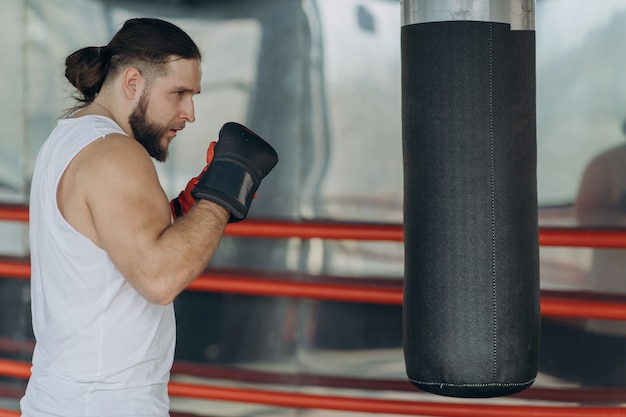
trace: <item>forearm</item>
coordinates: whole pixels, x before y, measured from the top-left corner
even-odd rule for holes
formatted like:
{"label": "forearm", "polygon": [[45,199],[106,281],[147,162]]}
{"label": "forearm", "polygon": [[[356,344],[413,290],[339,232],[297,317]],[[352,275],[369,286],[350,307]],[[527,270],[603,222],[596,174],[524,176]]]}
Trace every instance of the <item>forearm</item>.
{"label": "forearm", "polygon": [[227,211],[217,204],[206,201],[199,201],[188,213],[166,229],[157,238],[143,263],[142,269],[134,271],[133,278],[129,280],[138,292],[145,298],[152,302],[159,304],[168,304],[196,278],[200,275],[212,258],[220,242],[230,215]]}

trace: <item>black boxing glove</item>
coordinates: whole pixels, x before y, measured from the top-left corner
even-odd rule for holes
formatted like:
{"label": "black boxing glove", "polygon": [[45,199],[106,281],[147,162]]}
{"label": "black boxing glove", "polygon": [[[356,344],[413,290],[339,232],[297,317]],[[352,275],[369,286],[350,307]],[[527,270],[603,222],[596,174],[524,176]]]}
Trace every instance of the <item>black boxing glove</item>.
{"label": "black boxing glove", "polygon": [[277,153],[272,147],[260,137],[249,129],[242,125],[234,122],[230,122],[223,125],[219,133],[219,139],[214,149],[214,155],[212,161],[191,192],[192,196],[197,200],[202,199],[208,200],[218,204],[227,209],[231,215],[229,222],[238,222],[246,218],[253,198],[263,178],[271,171],[278,161]]}

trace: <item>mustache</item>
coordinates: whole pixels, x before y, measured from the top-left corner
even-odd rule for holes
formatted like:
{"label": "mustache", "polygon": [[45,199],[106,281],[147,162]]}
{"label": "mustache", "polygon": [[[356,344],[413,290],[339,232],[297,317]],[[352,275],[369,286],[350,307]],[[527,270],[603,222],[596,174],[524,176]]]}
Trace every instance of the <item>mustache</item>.
{"label": "mustache", "polygon": [[174,123],[169,125],[168,128],[170,130],[182,130],[185,128],[186,124],[183,122],[181,123]]}

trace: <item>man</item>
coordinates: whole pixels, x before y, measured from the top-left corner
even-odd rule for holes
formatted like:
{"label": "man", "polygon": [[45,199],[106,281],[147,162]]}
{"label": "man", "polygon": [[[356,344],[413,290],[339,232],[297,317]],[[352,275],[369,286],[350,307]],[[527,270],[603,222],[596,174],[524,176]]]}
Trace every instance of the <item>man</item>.
{"label": "man", "polygon": [[[582,177],[574,207],[576,216],[579,226],[591,228],[621,228],[626,224],[626,145],[622,144],[604,151],[592,159],[586,167]],[[595,292],[610,294],[626,294],[626,252],[621,249],[604,249],[598,248],[593,251],[592,261],[589,273],[588,288]],[[626,326],[624,322],[616,321],[596,320],[587,320],[587,329],[598,333],[626,336]],[[622,133],[626,134],[626,120],[622,124]]]}
{"label": "man", "polygon": [[[554,346],[560,349],[567,344],[569,352],[567,356],[578,362],[574,365],[564,360],[563,365],[565,377],[585,386],[622,387],[626,380],[626,363],[623,358],[626,351],[626,323],[620,321],[593,319],[587,319],[563,324],[545,321],[542,339],[547,341],[546,346]],[[602,152],[591,159],[583,173],[574,207],[574,212],[579,226],[585,228],[620,228],[626,225],[626,146],[622,144]],[[626,294],[626,251],[618,249],[595,248],[592,253],[586,289],[594,293],[621,295]],[[622,133],[626,134],[626,122],[622,122]]]}
{"label": "man", "polygon": [[160,185],[151,157],[164,162],[170,143],[187,124],[195,121],[193,95],[200,93],[201,55],[196,45],[180,28],[159,19],[129,19],[106,46],[82,48],[66,58],[66,78],[77,88],[79,105],[56,126],[37,157],[30,199],[33,328],[36,340],[31,377],[20,406],[24,417],[53,416],[168,416],[169,408],[167,385],[174,352],[175,324],[172,300],[202,271],[213,256],[227,223],[244,219],[260,180],[278,163],[275,151],[257,135],[237,123],[226,123],[220,133],[212,161],[175,201],[169,202]]}

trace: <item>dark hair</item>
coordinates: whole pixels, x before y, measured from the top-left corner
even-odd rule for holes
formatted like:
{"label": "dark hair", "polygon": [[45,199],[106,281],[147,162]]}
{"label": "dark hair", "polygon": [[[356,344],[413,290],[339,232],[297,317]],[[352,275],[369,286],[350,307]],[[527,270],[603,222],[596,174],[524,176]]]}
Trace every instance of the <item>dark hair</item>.
{"label": "dark hair", "polygon": [[164,64],[174,57],[186,59],[201,59],[201,54],[196,44],[184,31],[174,24],[156,18],[135,18],[126,21],[123,26],[114,36],[106,46],[100,47],[93,46],[82,48],[70,54],[65,61],[65,76],[72,85],[77,89],[79,94],[75,98],[79,103],[72,111],[80,109],[93,101],[99,92],[108,75],[114,75],[122,69],[128,66],[136,66],[147,79],[166,73]]}

